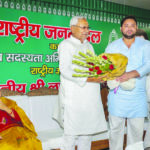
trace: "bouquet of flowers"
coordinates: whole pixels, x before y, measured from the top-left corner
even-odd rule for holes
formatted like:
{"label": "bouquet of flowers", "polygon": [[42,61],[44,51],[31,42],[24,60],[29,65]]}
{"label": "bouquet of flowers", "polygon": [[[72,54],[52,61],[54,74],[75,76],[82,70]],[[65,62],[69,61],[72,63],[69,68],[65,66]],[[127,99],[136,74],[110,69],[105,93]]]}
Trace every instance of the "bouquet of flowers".
{"label": "bouquet of flowers", "polygon": [[89,50],[87,50],[86,53],[79,52],[79,56],[74,55],[73,57],[75,58],[72,62],[72,63],[83,67],[83,69],[75,68],[74,71],[78,74],[74,74],[71,76],[76,77],[96,77],[101,76],[104,81],[108,80],[112,80],[119,76],[120,76],[125,72],[127,63],[128,62],[128,58],[127,57],[123,55],[118,53],[112,54],[107,53],[103,53],[97,56],[92,52]]}

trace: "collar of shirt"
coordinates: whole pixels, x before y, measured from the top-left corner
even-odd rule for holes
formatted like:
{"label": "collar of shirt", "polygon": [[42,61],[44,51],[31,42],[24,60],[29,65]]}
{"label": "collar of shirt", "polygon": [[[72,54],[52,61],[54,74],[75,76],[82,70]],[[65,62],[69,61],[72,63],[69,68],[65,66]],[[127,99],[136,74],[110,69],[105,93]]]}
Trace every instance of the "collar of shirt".
{"label": "collar of shirt", "polygon": [[79,44],[84,44],[88,42],[87,40],[83,40],[85,41],[82,43],[81,42],[80,40],[72,36],[70,37],[75,43]]}
{"label": "collar of shirt", "polygon": [[132,44],[130,48],[128,48],[126,44],[124,43],[123,38],[120,39],[123,44],[125,48],[129,49],[133,48],[134,46],[138,46],[139,45],[140,46],[145,44],[149,42],[150,41],[146,42],[148,41],[140,37],[135,37],[135,40]]}

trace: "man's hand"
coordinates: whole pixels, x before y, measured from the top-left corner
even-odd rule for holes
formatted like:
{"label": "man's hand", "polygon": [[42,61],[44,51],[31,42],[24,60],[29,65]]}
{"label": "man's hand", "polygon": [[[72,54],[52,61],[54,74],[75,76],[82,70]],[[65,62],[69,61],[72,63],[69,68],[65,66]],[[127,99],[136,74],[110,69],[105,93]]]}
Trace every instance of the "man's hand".
{"label": "man's hand", "polygon": [[134,71],[126,72],[121,76],[116,78],[117,81],[123,82],[127,81],[132,78],[140,77],[140,75],[136,70],[132,70]]}
{"label": "man's hand", "polygon": [[101,77],[91,77],[87,78],[87,82],[95,82],[100,83],[105,82],[101,79],[104,77],[99,76]]}
{"label": "man's hand", "polygon": [[2,140],[2,137],[0,135],[0,140]]}

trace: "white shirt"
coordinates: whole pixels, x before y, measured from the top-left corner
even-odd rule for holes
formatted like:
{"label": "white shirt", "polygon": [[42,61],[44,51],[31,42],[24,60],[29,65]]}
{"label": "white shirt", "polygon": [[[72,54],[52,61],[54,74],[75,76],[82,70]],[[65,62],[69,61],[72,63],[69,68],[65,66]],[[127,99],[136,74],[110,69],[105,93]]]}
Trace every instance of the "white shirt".
{"label": "white shirt", "polygon": [[146,85],[146,74],[150,72],[150,42],[139,37],[136,37],[130,48],[127,47],[122,38],[119,39],[113,42],[106,48],[106,52],[109,53],[120,53],[128,57],[128,62],[126,70],[128,72],[134,70],[136,70],[140,75],[140,77],[136,78],[136,82],[135,87],[134,89],[130,91],[126,91],[120,88],[118,88],[117,93],[114,93],[114,91],[110,90],[108,97],[108,109],[110,114],[114,116],[129,118],[137,118],[146,117],[147,115],[147,104]]}
{"label": "white shirt", "polygon": [[97,83],[86,82],[87,78],[72,77],[72,74],[75,73],[73,70],[74,67],[78,68],[79,67],[73,64],[72,63],[73,55],[78,55],[79,50],[80,51],[84,53],[85,53],[87,49],[93,51],[93,48],[90,43],[86,40],[82,43],[77,39],[73,37],[70,38],[61,42],[58,49],[59,53],[59,59],[60,77],[61,85],[60,83],[59,95],[60,101],[63,103],[64,107],[64,133],[70,135],[84,135],[98,133],[107,130],[107,127],[104,114],[103,107],[101,100],[100,93],[100,85],[101,84]]}
{"label": "white shirt", "polygon": [[146,87],[147,99],[149,103],[150,101],[150,72],[146,77]]}

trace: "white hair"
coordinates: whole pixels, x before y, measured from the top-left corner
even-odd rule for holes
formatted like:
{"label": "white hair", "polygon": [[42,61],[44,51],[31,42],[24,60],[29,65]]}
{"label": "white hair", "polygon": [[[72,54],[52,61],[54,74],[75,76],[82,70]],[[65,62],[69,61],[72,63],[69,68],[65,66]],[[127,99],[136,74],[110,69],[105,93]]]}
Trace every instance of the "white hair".
{"label": "white hair", "polygon": [[76,16],[72,17],[72,19],[70,21],[70,27],[74,25],[77,25],[79,19],[87,19],[85,17],[81,16]]}

